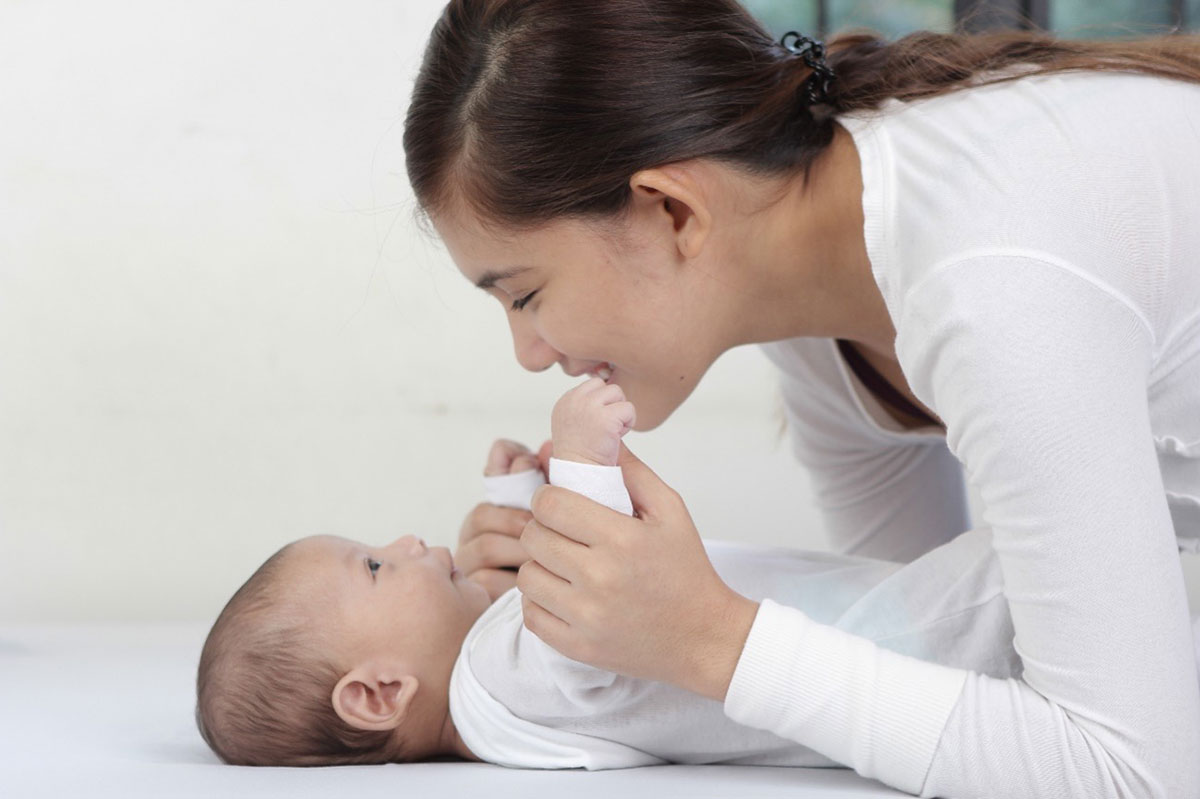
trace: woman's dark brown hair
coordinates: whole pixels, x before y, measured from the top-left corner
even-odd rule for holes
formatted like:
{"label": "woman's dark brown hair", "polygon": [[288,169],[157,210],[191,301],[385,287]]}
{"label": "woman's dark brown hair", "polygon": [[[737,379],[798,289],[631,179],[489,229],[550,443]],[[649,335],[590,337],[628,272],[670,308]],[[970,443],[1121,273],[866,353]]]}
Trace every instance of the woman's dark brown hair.
{"label": "woman's dark brown hair", "polygon": [[1169,35],[1106,41],[1060,39],[1038,31],[1005,31],[978,34],[915,32],[890,43],[872,31],[849,30],[827,41],[828,62],[835,73],[827,104],[809,107],[805,101],[805,82],[813,70],[785,49],[735,0],[451,0],[432,32],[407,115],[404,140],[409,178],[421,207],[428,213],[462,202],[486,221],[525,228],[561,216],[606,216],[622,211],[630,198],[629,178],[641,169],[698,157],[718,159],[764,175],[799,170],[804,176],[832,138],[834,115],[878,106],[888,97],[909,100],[1019,77],[1028,72],[980,73],[1026,63],[1034,74],[1082,69],[1137,72],[1200,83],[1200,36]]}

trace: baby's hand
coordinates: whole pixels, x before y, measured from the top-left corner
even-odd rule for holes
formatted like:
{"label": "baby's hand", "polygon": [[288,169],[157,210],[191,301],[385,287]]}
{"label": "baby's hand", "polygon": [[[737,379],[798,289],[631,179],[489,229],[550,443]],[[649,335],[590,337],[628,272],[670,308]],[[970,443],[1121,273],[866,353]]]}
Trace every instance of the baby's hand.
{"label": "baby's hand", "polygon": [[554,458],[616,467],[621,438],[635,423],[635,408],[626,400],[620,385],[607,383],[599,377],[593,377],[564,394],[554,406],[551,421]]}
{"label": "baby's hand", "polygon": [[538,457],[522,444],[507,439],[498,439],[493,443],[487,459],[484,475],[489,476],[503,475],[536,469],[540,468]]}

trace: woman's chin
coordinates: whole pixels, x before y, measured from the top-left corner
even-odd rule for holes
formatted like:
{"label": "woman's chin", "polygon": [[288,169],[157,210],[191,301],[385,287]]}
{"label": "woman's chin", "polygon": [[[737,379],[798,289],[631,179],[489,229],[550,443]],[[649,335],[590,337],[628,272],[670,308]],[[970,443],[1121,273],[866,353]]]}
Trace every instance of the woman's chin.
{"label": "woman's chin", "polygon": [[635,408],[635,421],[630,430],[637,432],[647,432],[655,429],[668,419],[675,408],[673,407],[662,409],[652,407],[644,408],[633,400]]}

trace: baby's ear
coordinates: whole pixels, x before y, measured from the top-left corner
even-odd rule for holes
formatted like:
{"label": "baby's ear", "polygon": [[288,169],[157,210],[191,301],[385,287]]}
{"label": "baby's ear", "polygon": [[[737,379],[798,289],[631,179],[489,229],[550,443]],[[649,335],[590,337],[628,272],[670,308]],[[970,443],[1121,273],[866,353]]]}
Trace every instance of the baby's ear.
{"label": "baby's ear", "polygon": [[396,676],[368,667],[357,667],[346,674],[338,681],[332,693],[331,700],[334,709],[338,716],[351,727],[364,730],[391,730],[400,726],[410,709],[419,686],[417,677],[406,673]]}

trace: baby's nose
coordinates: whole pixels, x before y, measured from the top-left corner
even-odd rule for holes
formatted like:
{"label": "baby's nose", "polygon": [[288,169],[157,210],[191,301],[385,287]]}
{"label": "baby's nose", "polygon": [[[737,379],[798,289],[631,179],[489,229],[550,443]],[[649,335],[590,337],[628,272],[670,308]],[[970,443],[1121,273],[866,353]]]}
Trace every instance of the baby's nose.
{"label": "baby's nose", "polygon": [[422,538],[412,535],[406,535],[397,539],[390,544],[388,548],[393,548],[408,549],[415,553],[421,553],[426,549],[426,545]]}

